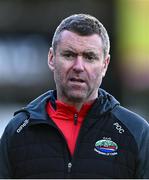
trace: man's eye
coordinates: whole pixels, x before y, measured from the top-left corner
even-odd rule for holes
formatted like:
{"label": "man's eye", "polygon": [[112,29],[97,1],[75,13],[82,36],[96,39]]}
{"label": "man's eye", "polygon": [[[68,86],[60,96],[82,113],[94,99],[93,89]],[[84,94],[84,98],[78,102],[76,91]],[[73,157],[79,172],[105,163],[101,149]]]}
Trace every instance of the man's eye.
{"label": "man's eye", "polygon": [[73,57],[73,55],[69,53],[63,55],[66,57]]}
{"label": "man's eye", "polygon": [[91,56],[86,56],[86,59],[91,60],[93,60],[95,58]]}
{"label": "man's eye", "polygon": [[71,58],[75,57],[75,54],[71,53],[65,53],[62,55],[66,58]]}
{"label": "man's eye", "polygon": [[89,61],[93,61],[98,58],[96,58],[96,57],[88,55],[87,56],[86,54],[85,59]]}
{"label": "man's eye", "polygon": [[90,62],[92,62],[99,59],[98,58],[98,57],[92,53],[84,53],[84,55],[83,55],[86,60]]}

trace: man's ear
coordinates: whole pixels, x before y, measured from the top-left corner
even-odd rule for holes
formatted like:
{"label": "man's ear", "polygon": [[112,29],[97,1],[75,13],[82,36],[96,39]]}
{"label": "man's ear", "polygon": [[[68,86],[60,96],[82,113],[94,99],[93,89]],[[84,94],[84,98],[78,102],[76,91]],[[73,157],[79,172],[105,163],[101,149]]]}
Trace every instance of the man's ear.
{"label": "man's ear", "polygon": [[108,66],[110,62],[110,54],[108,54],[104,60],[103,65],[102,77],[104,77],[108,68]]}
{"label": "man's ear", "polygon": [[55,60],[54,55],[53,49],[52,46],[49,50],[48,57],[48,65],[51,71],[54,71],[55,67],[55,65],[54,58]]}

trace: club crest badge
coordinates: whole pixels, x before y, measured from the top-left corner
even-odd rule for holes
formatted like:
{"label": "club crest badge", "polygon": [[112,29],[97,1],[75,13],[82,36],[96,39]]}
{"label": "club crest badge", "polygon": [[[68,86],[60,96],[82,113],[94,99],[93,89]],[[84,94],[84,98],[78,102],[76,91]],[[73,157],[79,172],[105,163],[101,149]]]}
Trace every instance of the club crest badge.
{"label": "club crest badge", "polygon": [[117,153],[118,147],[118,145],[109,138],[104,138],[100,140],[95,143],[95,146],[94,151],[95,151],[99,154],[110,156],[113,156],[119,154]]}

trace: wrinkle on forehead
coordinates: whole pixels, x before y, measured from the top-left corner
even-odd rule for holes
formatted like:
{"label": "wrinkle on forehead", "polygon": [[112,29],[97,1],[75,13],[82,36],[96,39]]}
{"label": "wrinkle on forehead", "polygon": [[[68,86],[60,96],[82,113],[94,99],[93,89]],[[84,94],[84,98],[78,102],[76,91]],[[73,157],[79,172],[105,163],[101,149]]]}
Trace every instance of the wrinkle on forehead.
{"label": "wrinkle on forehead", "polygon": [[78,53],[87,52],[93,52],[93,51],[97,53],[97,51],[100,55],[101,54],[103,50],[102,49],[102,41],[99,35],[95,34],[88,36],[81,36],[75,33],[68,31],[66,31],[62,32],[60,41],[59,46],[63,49],[67,48],[68,49]]}

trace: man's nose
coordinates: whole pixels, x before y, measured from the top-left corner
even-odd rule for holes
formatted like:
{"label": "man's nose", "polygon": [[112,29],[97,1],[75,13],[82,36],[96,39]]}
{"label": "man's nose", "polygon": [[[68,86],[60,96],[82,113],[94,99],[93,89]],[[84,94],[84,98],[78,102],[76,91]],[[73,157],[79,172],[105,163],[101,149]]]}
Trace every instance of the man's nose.
{"label": "man's nose", "polygon": [[82,56],[77,56],[74,62],[73,66],[73,70],[77,72],[81,72],[84,71],[84,62]]}

